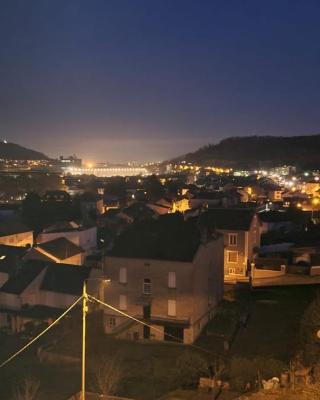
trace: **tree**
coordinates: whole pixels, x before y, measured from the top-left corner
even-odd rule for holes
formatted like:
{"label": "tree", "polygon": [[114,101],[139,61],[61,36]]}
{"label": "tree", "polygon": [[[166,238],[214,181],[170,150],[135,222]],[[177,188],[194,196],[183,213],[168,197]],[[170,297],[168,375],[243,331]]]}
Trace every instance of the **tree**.
{"label": "tree", "polygon": [[164,194],[164,188],[160,182],[156,175],[150,175],[145,181],[145,187],[147,194],[148,198],[152,200],[159,200]]}
{"label": "tree", "polygon": [[104,356],[94,363],[94,368],[93,375],[92,390],[106,396],[107,395],[114,395],[116,392],[123,373],[120,359],[116,356],[110,357]]}
{"label": "tree", "polygon": [[108,196],[113,196],[117,197],[121,200],[125,200],[126,196],[126,183],[124,178],[120,177],[114,177],[109,180],[105,187],[105,195]]}
{"label": "tree", "polygon": [[194,352],[186,351],[177,358],[176,363],[176,367],[177,375],[176,377],[178,385],[183,388],[188,388],[197,387],[200,377],[208,376],[209,373],[208,366],[206,359],[199,354]]}
{"label": "tree", "polygon": [[39,230],[42,226],[42,218],[43,214],[42,210],[43,210],[41,199],[39,195],[35,192],[31,190],[26,196],[22,203],[22,216],[24,221],[31,227],[35,230]]}
{"label": "tree", "polygon": [[24,380],[16,390],[14,395],[13,400],[35,400],[37,399],[39,394],[40,382],[32,379],[33,378],[25,378]]}
{"label": "tree", "polygon": [[320,340],[319,336],[320,326],[320,295],[318,295],[311,303],[304,313],[301,323],[301,327],[300,332],[301,340],[303,347],[303,354],[304,358],[307,363],[313,363],[319,360],[320,352]]}
{"label": "tree", "polygon": [[230,364],[230,373],[231,383],[233,388],[240,391],[245,389],[246,384],[250,383],[253,388],[256,383],[260,384],[260,378],[266,380],[270,379],[275,376],[279,376],[283,371],[287,369],[287,365],[280,361],[275,359],[269,358],[258,357],[253,359],[239,358],[233,358]]}

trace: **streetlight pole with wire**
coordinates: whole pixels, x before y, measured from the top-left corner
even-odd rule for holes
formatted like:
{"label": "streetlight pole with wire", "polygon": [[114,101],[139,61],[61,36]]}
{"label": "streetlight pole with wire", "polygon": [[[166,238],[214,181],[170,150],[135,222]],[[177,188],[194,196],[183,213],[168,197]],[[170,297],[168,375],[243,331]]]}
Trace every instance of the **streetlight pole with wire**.
{"label": "streetlight pole with wire", "polygon": [[106,279],[102,278],[91,278],[85,279],[83,284],[82,303],[82,365],[81,369],[82,373],[81,386],[81,400],[86,400],[86,317],[88,312],[88,308],[87,301],[88,303],[87,282],[90,281],[101,281],[101,283],[108,283],[112,280]]}

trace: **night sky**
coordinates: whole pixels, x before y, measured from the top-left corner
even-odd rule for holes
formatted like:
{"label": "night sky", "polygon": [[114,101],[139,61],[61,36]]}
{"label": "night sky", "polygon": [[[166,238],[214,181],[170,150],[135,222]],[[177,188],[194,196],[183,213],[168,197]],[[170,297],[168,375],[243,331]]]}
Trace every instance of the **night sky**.
{"label": "night sky", "polygon": [[86,0],[0,0],[0,137],[42,151],[51,156],[77,154],[86,159],[113,161],[166,159],[193,150],[202,145],[235,135],[291,135],[320,133],[320,1],[268,0],[236,1],[226,0]]}

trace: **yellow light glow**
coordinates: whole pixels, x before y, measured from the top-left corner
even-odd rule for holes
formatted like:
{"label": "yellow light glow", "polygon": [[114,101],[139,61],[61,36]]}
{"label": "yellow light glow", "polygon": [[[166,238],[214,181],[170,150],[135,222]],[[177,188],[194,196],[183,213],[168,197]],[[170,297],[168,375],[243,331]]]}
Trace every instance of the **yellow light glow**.
{"label": "yellow light glow", "polygon": [[88,164],[87,162],[87,167],[90,168],[94,167],[93,166],[93,164],[89,162]]}
{"label": "yellow light glow", "polygon": [[314,198],[312,201],[313,205],[318,205],[320,201],[319,198]]}

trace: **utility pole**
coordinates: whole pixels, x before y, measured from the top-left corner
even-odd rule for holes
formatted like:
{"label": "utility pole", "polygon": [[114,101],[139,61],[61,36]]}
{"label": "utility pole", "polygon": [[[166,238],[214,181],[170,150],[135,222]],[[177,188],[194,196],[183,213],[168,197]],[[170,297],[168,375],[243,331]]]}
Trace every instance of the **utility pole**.
{"label": "utility pole", "polygon": [[81,396],[81,400],[85,400],[86,398],[86,384],[85,380],[86,374],[86,315],[88,310],[87,305],[86,281],[84,281],[83,286],[83,300],[82,321],[82,385]]}

